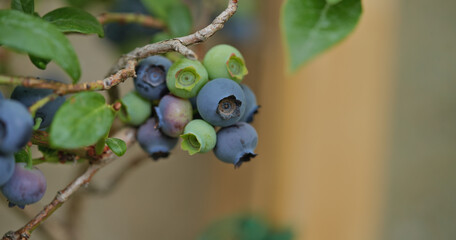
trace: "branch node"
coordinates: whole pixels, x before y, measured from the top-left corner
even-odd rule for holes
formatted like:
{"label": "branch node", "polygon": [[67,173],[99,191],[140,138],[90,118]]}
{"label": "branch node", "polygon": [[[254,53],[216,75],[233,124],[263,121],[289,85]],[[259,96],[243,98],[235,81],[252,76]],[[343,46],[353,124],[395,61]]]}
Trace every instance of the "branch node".
{"label": "branch node", "polygon": [[13,231],[8,231],[8,232],[4,234],[3,239],[13,240],[15,237],[15,232]]}
{"label": "branch node", "polygon": [[192,60],[196,60],[198,59],[197,55],[193,51],[183,44],[181,40],[177,39],[175,39],[175,41],[171,44],[173,45],[173,49],[177,52],[178,52],[183,55],[187,58]]}
{"label": "branch node", "polygon": [[23,240],[28,240],[30,238],[30,234],[28,232],[24,232],[20,234],[20,238]]}
{"label": "branch node", "polygon": [[61,191],[58,191],[56,195],[56,199],[60,202],[64,202],[65,200]]}

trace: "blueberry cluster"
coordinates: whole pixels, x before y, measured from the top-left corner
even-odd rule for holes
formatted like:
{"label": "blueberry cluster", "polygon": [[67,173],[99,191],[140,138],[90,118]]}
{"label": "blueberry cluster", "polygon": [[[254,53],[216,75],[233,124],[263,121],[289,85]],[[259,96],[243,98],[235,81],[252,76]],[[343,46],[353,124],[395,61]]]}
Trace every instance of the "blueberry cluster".
{"label": "blueberry cluster", "polygon": [[255,95],[249,87],[240,83],[247,73],[244,58],[238,50],[228,45],[217,45],[209,50],[205,56],[203,62],[182,58],[173,63],[168,59],[162,56],[152,56],[141,61],[136,68],[137,76],[134,81],[136,91],[128,94],[121,100],[123,107],[121,118],[126,123],[139,126],[137,139],[143,149],[154,159],[166,157],[177,144],[179,136],[182,140],[181,148],[190,154],[203,153],[213,150],[217,158],[224,162],[234,164],[237,168],[244,162],[256,156],[254,152],[258,138],[257,133],[253,127],[248,123],[253,121],[253,116],[257,111],[258,107]]}
{"label": "blueberry cluster", "polygon": [[27,108],[37,101],[53,92],[49,89],[35,89],[19,86],[13,90],[10,99],[5,99],[0,94],[0,189],[2,193],[8,200],[10,206],[16,206],[23,208],[27,205],[39,201],[44,195],[46,188],[46,180],[42,172],[31,164],[20,162],[16,163],[15,154],[25,147],[31,138],[34,126],[38,129],[46,129],[50,124],[56,111],[65,101],[64,97],[59,97],[40,108],[36,111],[35,118],[32,118]]}

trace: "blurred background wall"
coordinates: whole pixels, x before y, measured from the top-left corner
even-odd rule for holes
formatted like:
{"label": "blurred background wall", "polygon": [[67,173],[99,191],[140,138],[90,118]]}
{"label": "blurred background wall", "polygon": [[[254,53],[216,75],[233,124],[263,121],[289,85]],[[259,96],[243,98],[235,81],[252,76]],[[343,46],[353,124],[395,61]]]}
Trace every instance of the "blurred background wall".
{"label": "blurred background wall", "polygon": [[[287,73],[279,26],[279,10],[283,1],[241,1],[241,6],[253,3],[254,14],[256,35],[249,40],[225,40],[231,35],[224,30],[196,50],[203,52],[215,44],[225,42],[239,47],[245,56],[250,71],[245,83],[254,89],[262,106],[254,124],[259,134],[258,157],[236,170],[216,160],[212,153],[191,157],[177,148],[169,159],[156,162],[145,161],[123,181],[111,194],[106,196],[80,195],[70,200],[46,225],[59,234],[53,223],[58,222],[73,230],[68,239],[194,239],[213,221],[238,212],[253,212],[263,214],[278,226],[291,226],[298,240],[455,239],[456,233],[453,226],[456,219],[454,160],[456,156],[456,86],[455,81],[456,43],[456,4],[449,0],[403,0],[363,1],[364,13],[356,30],[342,43],[320,56],[296,73]],[[71,36],[83,68],[83,81],[101,79],[118,56],[111,43],[93,36]],[[28,207],[27,213],[34,214],[80,171],[80,167],[68,165],[42,165],[49,184],[45,198],[37,205]],[[8,53],[10,74],[61,77],[66,76],[53,64],[46,73],[35,69],[26,57],[13,53]],[[125,166],[129,160],[144,156],[136,145],[127,155],[101,171],[94,179],[93,185],[105,186],[108,179]],[[19,212],[0,203],[0,232],[18,228],[26,222]],[[62,5],[62,1],[39,1],[38,12],[44,13]],[[38,230],[32,239],[50,239]],[[96,15],[106,10],[99,6],[89,10]],[[122,94],[133,88],[130,82],[122,87]]]}

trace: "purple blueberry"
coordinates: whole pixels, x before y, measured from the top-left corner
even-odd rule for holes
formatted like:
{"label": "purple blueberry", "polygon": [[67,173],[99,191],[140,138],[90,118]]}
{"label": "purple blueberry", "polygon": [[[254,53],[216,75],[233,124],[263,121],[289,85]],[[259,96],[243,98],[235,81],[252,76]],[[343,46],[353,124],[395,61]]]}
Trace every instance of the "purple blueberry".
{"label": "purple blueberry", "polygon": [[224,127],[234,124],[240,120],[245,111],[245,97],[242,89],[239,84],[230,79],[220,78],[209,81],[201,90],[197,96],[197,107],[199,113],[204,120],[215,126],[220,126]]}
{"label": "purple blueberry", "polygon": [[159,104],[155,109],[156,114],[158,118],[159,125],[158,125],[161,131],[168,136],[173,137],[178,137],[182,134],[187,123],[191,121],[193,113],[191,104],[188,99],[184,99],[171,95],[166,95],[160,100]]}
{"label": "purple blueberry", "polygon": [[258,113],[258,107],[256,97],[254,93],[248,86],[244,84],[240,84],[241,87],[244,93],[246,101],[246,108],[244,113],[240,120],[241,122],[245,122],[249,123],[252,122],[255,114]]}
{"label": "purple blueberry", "polygon": [[136,91],[143,97],[149,100],[157,100],[169,92],[166,83],[166,77],[168,70],[172,64],[170,60],[165,57],[158,55],[154,55],[156,56],[151,56],[141,61],[136,68],[137,77],[133,79]]}
{"label": "purple blueberry", "polygon": [[233,164],[237,167],[240,167],[242,163],[248,161],[257,155],[254,152],[257,145],[258,140],[258,136],[256,130],[252,126],[247,123],[243,122],[239,122],[235,124],[228,127],[224,127],[217,132],[217,140],[214,152],[217,158],[224,162]]}
{"label": "purple blueberry", "polygon": [[169,156],[170,152],[176,145],[178,141],[178,138],[172,138],[165,135],[159,130],[156,120],[154,118],[150,118],[147,122],[140,126],[137,133],[137,139],[142,149],[148,153],[154,160],[158,160],[160,158],[165,158]]}
{"label": "purple blueberry", "polygon": [[46,190],[46,180],[43,174],[38,168],[28,169],[25,163],[16,163],[12,177],[1,187],[1,191],[6,198],[9,202],[10,207],[17,205],[18,207],[23,208],[27,205],[37,202],[43,197]]}
{"label": "purple blueberry", "polygon": [[[53,90],[49,89],[41,89],[29,88],[21,86],[17,86],[13,91],[10,98],[20,102],[27,108],[39,100],[53,93]],[[60,96],[53,100],[49,102],[35,112],[35,121],[40,117],[42,121],[40,125],[39,129],[44,129],[50,126],[51,123],[56,112],[59,108],[65,101],[65,97]]]}
{"label": "purple blueberry", "polygon": [[10,154],[11,155],[0,155],[0,187],[8,181],[11,177],[13,175],[15,162],[14,155]]}
{"label": "purple blueberry", "polygon": [[18,151],[27,144],[31,137],[33,130],[33,120],[26,107],[20,103],[14,100],[6,99],[2,99],[0,102],[0,153],[7,154],[11,154]]}

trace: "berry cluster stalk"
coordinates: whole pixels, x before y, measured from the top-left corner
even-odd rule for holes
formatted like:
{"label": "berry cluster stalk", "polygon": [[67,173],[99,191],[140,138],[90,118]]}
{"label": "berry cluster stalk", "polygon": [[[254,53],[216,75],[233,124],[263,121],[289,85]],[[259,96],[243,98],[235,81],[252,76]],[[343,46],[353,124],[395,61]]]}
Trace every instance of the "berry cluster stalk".
{"label": "berry cluster stalk", "polygon": [[[152,55],[174,51],[178,52],[191,59],[197,59],[196,55],[188,46],[200,43],[206,40],[220,30],[237,10],[238,0],[229,0],[227,8],[210,24],[204,28],[190,35],[178,38],[168,40],[144,46],[122,56],[111,70],[110,76],[104,79],[89,83],[70,84],[58,83],[47,80],[25,77],[15,77],[0,75],[0,83],[20,85],[28,87],[53,89],[55,95],[61,95],[78,92],[85,91],[107,90],[115,86],[136,75],[134,70],[138,60],[145,58]],[[75,193],[79,188],[88,184],[96,172],[114,160],[115,156],[111,150],[106,150],[99,159],[92,160],[86,171],[67,186],[63,190],[59,191],[51,203],[47,204],[42,210],[23,227],[16,231],[10,231],[3,236],[2,240],[26,240],[30,238],[32,232]],[[127,128],[118,132],[115,137],[121,139],[126,143],[128,147],[135,143],[135,130],[131,128]],[[89,157],[92,147],[87,147],[87,154]],[[31,106],[29,110],[33,111],[40,106]],[[40,141],[46,142],[44,138],[37,140],[35,135],[35,142]],[[41,106],[46,103],[40,100],[37,104]],[[54,95],[44,99],[52,100]]]}

